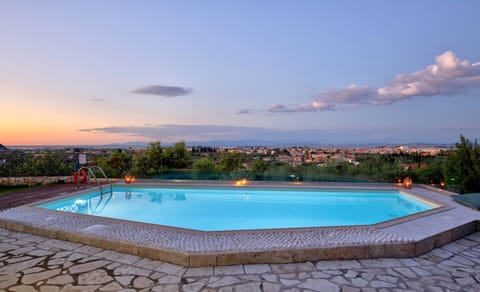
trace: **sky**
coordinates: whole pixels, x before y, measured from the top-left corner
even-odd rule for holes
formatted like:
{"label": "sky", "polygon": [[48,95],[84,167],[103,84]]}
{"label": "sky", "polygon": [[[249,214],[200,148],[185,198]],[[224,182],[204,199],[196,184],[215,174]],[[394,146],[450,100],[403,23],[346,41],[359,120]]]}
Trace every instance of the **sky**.
{"label": "sky", "polygon": [[480,0],[398,1],[281,1],[248,0],[236,1],[23,1],[0,1],[0,143],[8,146],[31,145],[94,145],[159,140],[163,143],[222,141],[257,144],[280,143],[297,144],[428,143],[456,143],[461,134],[472,140],[480,136]]}

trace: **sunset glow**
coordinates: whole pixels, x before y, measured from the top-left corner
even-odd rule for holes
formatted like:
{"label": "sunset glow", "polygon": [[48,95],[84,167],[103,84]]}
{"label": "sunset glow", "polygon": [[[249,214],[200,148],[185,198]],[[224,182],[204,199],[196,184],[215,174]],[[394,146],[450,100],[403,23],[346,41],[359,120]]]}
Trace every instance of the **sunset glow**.
{"label": "sunset glow", "polygon": [[461,134],[473,139],[479,137],[480,41],[478,36],[480,1],[443,2],[441,6],[435,1],[387,3],[383,1],[349,1],[342,3],[319,1],[262,3],[209,1],[180,3],[170,2],[103,1],[95,3],[95,14],[86,3],[63,2],[11,1],[2,4],[0,11],[0,32],[2,39],[0,50],[0,143],[8,146],[31,145],[94,145],[160,140],[167,143],[183,140],[189,143],[236,141],[240,144],[297,144],[414,143],[454,143]]}

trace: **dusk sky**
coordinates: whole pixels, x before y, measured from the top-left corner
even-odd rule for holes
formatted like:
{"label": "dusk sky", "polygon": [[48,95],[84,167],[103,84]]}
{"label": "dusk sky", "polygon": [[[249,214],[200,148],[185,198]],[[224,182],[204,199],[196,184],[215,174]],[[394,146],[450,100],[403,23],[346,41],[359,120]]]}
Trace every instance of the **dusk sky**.
{"label": "dusk sky", "polygon": [[480,1],[195,1],[0,1],[0,143],[6,145],[74,145],[120,143],[132,141],[199,142],[212,140],[331,144],[340,143],[455,143],[461,134],[471,139],[480,138]]}

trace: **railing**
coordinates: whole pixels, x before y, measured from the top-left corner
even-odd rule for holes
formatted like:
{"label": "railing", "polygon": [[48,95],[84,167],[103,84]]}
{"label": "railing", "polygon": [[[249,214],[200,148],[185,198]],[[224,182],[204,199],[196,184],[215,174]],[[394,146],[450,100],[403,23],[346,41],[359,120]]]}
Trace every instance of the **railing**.
{"label": "railing", "polygon": [[[113,190],[112,185],[109,179],[101,167],[97,166],[94,166],[90,167],[81,167],[78,171],[78,176],[79,174],[82,169],[86,171],[89,177],[93,177],[97,185],[99,186],[101,195],[105,194],[104,193],[104,187],[98,180],[93,170],[98,170],[103,176],[109,186],[110,190],[110,194],[112,194]],[[77,179],[77,188],[78,190],[80,184],[80,180],[78,177]]]}

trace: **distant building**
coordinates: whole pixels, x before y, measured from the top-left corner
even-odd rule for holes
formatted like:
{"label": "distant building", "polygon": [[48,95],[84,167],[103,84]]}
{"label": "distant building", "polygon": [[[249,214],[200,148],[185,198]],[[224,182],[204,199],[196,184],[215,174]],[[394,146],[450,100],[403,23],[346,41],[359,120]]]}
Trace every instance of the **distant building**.
{"label": "distant building", "polygon": [[9,149],[2,144],[0,144],[0,151],[9,151]]}

